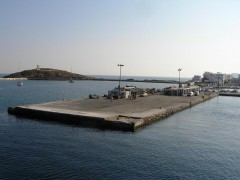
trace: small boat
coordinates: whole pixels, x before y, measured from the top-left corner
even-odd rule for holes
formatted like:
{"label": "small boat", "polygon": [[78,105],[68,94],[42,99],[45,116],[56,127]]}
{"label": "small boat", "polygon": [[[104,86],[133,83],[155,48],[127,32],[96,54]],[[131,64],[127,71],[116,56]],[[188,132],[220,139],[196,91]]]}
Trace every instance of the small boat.
{"label": "small boat", "polygon": [[[72,77],[69,81],[69,83],[74,83],[74,79],[73,81]],[[72,66],[71,68],[71,74],[72,72]]]}
{"label": "small boat", "polygon": [[17,86],[23,86],[23,82],[22,81],[18,81],[17,84]]}
{"label": "small boat", "polygon": [[17,86],[23,86],[23,83],[20,79],[21,75],[20,66],[20,62],[19,64],[19,81],[17,82]]}

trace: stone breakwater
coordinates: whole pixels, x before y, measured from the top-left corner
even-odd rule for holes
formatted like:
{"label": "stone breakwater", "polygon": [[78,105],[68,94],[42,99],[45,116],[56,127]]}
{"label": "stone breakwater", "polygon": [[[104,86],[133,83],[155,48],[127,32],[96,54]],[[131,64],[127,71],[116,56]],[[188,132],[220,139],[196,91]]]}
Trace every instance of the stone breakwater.
{"label": "stone breakwater", "polygon": [[185,96],[165,96],[156,94],[145,97],[138,97],[134,100],[126,99],[110,100],[102,97],[98,99],[67,100],[52,102],[41,104],[26,105],[8,108],[8,113],[13,115],[48,121],[53,121],[61,123],[90,127],[95,127],[103,129],[108,129],[126,131],[134,131],[139,128],[149,124],[153,122],[164,118],[182,110],[189,108],[197,104],[208,100],[219,95],[215,93],[203,94],[202,93],[198,96],[189,97]]}

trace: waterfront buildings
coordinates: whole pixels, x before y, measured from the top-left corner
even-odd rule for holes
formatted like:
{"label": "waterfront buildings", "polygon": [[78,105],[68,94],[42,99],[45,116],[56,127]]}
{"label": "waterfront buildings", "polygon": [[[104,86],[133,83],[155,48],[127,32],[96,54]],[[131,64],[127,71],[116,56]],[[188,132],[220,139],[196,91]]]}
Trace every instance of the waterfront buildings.
{"label": "waterfront buildings", "polygon": [[233,81],[233,77],[232,75],[218,72],[216,73],[208,72],[204,72],[203,77],[203,82],[213,83],[221,85],[224,85],[225,83]]}
{"label": "waterfront buildings", "polygon": [[194,75],[194,77],[192,79],[193,82],[202,82],[202,77],[199,75]]}
{"label": "waterfront buildings", "polygon": [[165,95],[174,96],[186,96],[188,93],[193,92],[198,92],[200,91],[200,87],[199,86],[195,86],[194,82],[188,82],[188,83],[179,88],[175,87],[176,86],[166,88],[163,90],[163,94]]}

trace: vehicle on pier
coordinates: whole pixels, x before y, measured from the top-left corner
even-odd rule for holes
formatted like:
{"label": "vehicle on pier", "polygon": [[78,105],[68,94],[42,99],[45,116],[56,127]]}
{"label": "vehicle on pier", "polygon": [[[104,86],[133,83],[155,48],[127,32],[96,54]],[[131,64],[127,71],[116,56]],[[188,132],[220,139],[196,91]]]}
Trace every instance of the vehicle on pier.
{"label": "vehicle on pier", "polygon": [[196,96],[200,95],[199,94],[199,91],[195,91],[194,94]]}
{"label": "vehicle on pier", "polygon": [[98,99],[100,97],[98,95],[94,94],[89,94],[89,99]]}
{"label": "vehicle on pier", "polygon": [[189,92],[188,91],[187,96],[193,96],[195,94],[193,92]]}

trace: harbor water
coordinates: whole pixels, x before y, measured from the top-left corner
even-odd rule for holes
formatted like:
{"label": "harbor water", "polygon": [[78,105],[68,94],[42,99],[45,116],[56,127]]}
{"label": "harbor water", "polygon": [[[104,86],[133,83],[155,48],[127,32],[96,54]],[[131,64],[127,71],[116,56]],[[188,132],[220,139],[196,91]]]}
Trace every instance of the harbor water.
{"label": "harbor water", "polygon": [[[13,106],[40,103],[65,99],[80,99],[87,98],[89,94],[105,95],[109,89],[117,86],[119,82],[95,81],[77,81],[70,83],[63,81],[24,81],[24,86],[18,87],[15,81],[0,81],[0,179],[185,179],[240,179],[240,101],[240,97],[217,97],[149,125],[134,132],[106,131],[93,128],[86,128],[17,117],[7,114],[7,108]],[[162,88],[170,84],[138,83],[132,83],[138,87]]]}

